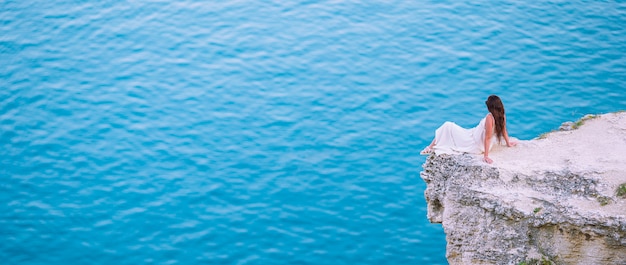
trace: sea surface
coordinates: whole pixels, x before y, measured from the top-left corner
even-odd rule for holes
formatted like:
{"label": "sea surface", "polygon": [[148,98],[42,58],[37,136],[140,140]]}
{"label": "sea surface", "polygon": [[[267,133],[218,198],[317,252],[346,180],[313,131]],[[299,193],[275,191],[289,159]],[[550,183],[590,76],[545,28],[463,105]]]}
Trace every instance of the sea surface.
{"label": "sea surface", "polygon": [[418,174],[425,159],[418,152],[431,141],[435,129],[446,120],[471,128],[487,113],[484,102],[491,93],[501,96],[507,109],[509,134],[528,140],[588,113],[597,114],[626,109],[626,2],[622,1],[246,1],[145,0],[98,1],[0,0],[0,260],[2,264],[446,264],[444,232],[440,224],[430,224],[426,218],[425,185]]}

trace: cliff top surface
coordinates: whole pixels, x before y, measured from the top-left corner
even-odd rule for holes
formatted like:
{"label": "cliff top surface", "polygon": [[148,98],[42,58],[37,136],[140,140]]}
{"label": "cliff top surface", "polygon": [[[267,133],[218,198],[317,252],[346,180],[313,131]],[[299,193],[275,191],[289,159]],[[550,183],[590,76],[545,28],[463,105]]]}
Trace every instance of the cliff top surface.
{"label": "cliff top surface", "polygon": [[570,190],[583,196],[572,196],[560,197],[560,203],[573,209],[584,215],[592,214],[613,216],[622,218],[626,217],[626,199],[618,198],[616,194],[618,186],[626,182],[626,112],[617,112],[585,118],[578,122],[578,128],[567,131],[557,131],[546,134],[537,139],[526,141],[522,141],[515,147],[509,148],[501,146],[496,146],[490,155],[494,161],[492,165],[500,171],[500,177],[505,183],[509,183],[505,189],[486,189],[482,191],[501,196],[505,194],[515,197],[515,205],[530,212],[538,208],[533,201],[552,201],[559,193],[537,191],[537,189],[530,189],[525,185],[512,185],[510,180],[520,175],[529,176],[536,176],[537,184],[558,184],[558,179],[550,180],[550,175],[546,176],[545,172],[553,171],[559,175],[575,175],[584,176],[583,182],[590,182],[596,190],[585,190],[587,185],[580,185],[581,179],[572,179],[572,183],[564,182],[573,185]]}

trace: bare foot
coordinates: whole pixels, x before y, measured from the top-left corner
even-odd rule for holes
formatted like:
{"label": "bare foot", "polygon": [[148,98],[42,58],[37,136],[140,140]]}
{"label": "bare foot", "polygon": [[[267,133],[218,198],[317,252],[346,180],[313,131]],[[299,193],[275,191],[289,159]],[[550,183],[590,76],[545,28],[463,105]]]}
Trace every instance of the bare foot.
{"label": "bare foot", "polygon": [[433,153],[433,149],[429,146],[427,146],[427,147],[423,149],[420,153],[422,155],[429,155],[429,154]]}

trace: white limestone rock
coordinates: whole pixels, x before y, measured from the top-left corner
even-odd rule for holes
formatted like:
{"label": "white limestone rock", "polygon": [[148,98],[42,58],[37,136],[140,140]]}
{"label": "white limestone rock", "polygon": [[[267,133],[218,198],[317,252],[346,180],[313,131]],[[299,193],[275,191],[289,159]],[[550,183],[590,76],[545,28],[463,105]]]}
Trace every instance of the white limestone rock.
{"label": "white limestone rock", "polygon": [[450,264],[564,264],[626,264],[626,198],[617,195],[618,185],[626,183],[626,113],[622,112],[592,117],[585,120],[583,125],[574,130],[553,132],[540,139],[520,142],[515,148],[497,147],[489,154],[494,161],[491,165],[482,162],[482,156],[467,155],[431,155],[424,164],[421,177],[428,184],[425,194],[428,205],[428,217],[431,222],[442,224],[446,234],[447,244],[446,254]]}

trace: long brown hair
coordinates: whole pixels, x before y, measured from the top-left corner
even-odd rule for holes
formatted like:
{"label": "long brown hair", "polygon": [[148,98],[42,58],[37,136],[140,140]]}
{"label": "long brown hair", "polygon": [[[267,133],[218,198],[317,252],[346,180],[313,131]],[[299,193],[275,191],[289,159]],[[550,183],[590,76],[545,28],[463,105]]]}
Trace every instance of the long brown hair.
{"label": "long brown hair", "polygon": [[501,140],[505,126],[505,110],[503,104],[501,100],[498,96],[494,95],[490,95],[486,101],[487,108],[494,118],[495,122],[495,130],[498,141],[502,141]]}

